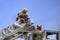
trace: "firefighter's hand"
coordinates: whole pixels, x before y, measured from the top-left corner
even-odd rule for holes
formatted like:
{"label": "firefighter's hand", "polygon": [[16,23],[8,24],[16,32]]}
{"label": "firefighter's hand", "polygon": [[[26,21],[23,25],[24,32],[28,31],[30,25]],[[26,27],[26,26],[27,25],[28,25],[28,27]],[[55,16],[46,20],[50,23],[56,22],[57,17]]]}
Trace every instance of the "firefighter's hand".
{"label": "firefighter's hand", "polygon": [[18,18],[18,15],[15,17]]}

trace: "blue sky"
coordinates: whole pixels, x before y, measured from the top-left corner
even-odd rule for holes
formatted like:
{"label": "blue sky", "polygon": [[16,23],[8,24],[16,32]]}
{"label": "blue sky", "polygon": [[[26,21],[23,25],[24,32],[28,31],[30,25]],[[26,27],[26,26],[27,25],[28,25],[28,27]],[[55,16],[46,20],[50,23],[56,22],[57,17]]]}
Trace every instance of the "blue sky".
{"label": "blue sky", "polygon": [[5,26],[11,23],[15,22],[16,16],[16,14],[21,11],[22,11],[23,8],[28,8],[28,10],[29,10],[27,14],[28,14],[30,18],[35,24],[36,25],[40,23],[41,25],[42,23],[43,28],[42,26],[43,31],[44,29],[49,30],[59,30],[60,28],[60,0],[0,0],[0,29],[4,28]]}

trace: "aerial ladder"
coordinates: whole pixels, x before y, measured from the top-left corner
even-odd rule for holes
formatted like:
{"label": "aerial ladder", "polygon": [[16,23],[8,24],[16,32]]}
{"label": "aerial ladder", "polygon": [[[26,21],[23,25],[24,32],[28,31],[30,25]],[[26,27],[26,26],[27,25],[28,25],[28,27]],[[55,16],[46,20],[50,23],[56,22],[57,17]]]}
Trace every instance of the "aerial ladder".
{"label": "aerial ladder", "polygon": [[[14,39],[15,36],[15,38],[19,36],[21,37],[25,34],[26,36],[26,33],[30,32],[27,30],[28,28],[26,25],[28,24],[24,23],[19,24],[19,22],[17,21],[14,23],[9,25],[0,31],[0,40],[10,40]],[[26,27],[26,28],[25,29],[25,27]]]}

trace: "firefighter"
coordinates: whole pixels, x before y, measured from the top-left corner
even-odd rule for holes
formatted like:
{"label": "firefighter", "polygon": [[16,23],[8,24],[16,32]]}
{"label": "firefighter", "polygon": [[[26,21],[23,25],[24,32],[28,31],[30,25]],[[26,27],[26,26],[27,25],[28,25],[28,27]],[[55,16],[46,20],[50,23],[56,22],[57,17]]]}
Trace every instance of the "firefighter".
{"label": "firefighter", "polygon": [[25,14],[29,11],[28,10],[27,8],[23,8],[22,12],[19,12],[16,17],[16,21],[18,21],[20,18],[22,23],[24,22],[24,19],[26,23],[28,20],[29,19],[27,14]]}
{"label": "firefighter", "polygon": [[37,30],[41,30],[42,29],[42,25],[40,24],[37,25]]}

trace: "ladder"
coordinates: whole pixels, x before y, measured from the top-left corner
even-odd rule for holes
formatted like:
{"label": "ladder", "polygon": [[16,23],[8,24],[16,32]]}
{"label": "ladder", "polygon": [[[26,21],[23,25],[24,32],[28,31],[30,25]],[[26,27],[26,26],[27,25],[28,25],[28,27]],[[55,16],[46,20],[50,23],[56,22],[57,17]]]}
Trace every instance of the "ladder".
{"label": "ladder", "polygon": [[[0,40],[5,40],[5,39],[8,40],[10,38],[12,40],[13,40],[19,36],[24,34],[22,33],[26,33],[22,31],[24,31],[24,26],[25,28],[26,23],[19,24],[18,22],[15,22],[11,24],[6,27],[0,31]],[[17,33],[20,32],[20,34]],[[6,38],[7,38],[8,39],[6,39]]]}

